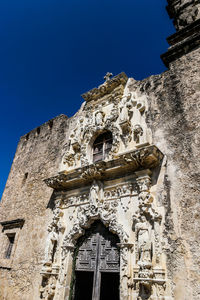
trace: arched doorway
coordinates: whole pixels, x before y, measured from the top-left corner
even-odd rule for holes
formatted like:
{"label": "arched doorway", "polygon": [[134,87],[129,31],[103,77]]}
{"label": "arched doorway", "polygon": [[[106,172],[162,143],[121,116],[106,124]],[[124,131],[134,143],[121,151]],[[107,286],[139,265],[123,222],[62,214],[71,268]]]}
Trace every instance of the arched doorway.
{"label": "arched doorway", "polygon": [[111,233],[100,221],[96,221],[91,227],[90,229],[86,230],[85,235],[78,240],[74,258],[74,266],[73,290],[71,299],[76,300],[119,300],[119,250],[117,246],[119,239],[116,235]]}

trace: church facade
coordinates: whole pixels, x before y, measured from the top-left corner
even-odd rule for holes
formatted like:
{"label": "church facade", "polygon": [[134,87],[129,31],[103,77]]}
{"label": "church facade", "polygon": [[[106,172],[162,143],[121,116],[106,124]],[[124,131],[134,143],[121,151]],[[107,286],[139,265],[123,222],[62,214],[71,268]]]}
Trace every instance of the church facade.
{"label": "church facade", "polygon": [[82,95],[84,101],[79,111],[71,118],[61,115],[40,126],[24,136],[20,140],[2,199],[0,210],[0,300],[35,300],[39,299],[60,300],[104,300],[109,299],[122,300],[180,300],[199,299],[200,295],[199,227],[200,219],[198,186],[199,182],[199,146],[200,49],[200,4],[196,1],[168,0],[167,10],[178,32],[168,38],[170,46],[167,52],[161,56],[168,70],[162,74],[149,77],[141,81],[137,81],[123,73],[114,76],[110,73],[106,74],[104,83]]}

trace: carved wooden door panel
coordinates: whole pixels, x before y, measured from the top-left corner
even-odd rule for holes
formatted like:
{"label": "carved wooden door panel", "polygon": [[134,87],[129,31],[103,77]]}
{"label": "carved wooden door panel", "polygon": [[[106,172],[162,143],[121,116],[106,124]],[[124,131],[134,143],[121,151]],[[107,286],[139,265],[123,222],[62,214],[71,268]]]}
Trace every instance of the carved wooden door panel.
{"label": "carved wooden door panel", "polygon": [[[80,244],[76,261],[75,271],[82,271],[93,272],[93,281],[92,300],[100,300],[100,291],[102,290],[101,283],[103,274],[108,273],[119,273],[119,250],[116,244],[120,242],[117,236],[109,232],[109,230],[100,222],[95,222],[90,230],[87,231],[85,236],[82,240]],[[110,284],[112,285],[112,281]]]}

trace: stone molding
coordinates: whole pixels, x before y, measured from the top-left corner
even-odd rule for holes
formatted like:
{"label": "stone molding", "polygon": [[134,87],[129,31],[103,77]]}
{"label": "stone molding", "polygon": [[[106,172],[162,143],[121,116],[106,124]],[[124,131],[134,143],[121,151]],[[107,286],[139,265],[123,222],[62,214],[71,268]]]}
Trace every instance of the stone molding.
{"label": "stone molding", "polygon": [[167,52],[161,55],[161,58],[166,67],[168,67],[170,63],[186,54],[190,52],[200,45],[200,19],[198,19],[198,20],[189,25],[176,33],[167,38],[167,40],[170,45],[170,46]]}
{"label": "stone molding", "polygon": [[94,179],[100,180],[102,178],[107,179],[111,176],[116,175],[121,175],[141,169],[153,168],[159,165],[163,157],[162,153],[156,146],[152,145],[153,146],[147,146],[127,153],[123,153],[115,159],[108,161],[103,161],[99,162],[80,168],[75,169],[69,172],[65,171],[61,172],[57,175],[44,180],[47,185],[52,188],[56,189],[60,189],[75,188],[75,186],[80,186],[89,182]]}
{"label": "stone molding", "polygon": [[195,21],[200,18],[200,12],[199,14],[200,8],[200,4],[198,0],[168,0],[167,13],[168,11],[169,17],[173,19],[174,27],[175,25],[176,30],[181,30]]}

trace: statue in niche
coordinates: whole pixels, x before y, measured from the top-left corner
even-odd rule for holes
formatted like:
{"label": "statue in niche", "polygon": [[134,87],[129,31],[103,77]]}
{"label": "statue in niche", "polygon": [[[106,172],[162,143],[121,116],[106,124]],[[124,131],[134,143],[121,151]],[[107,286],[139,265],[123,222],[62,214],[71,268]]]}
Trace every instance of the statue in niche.
{"label": "statue in niche", "polygon": [[140,141],[140,136],[144,135],[143,134],[143,130],[142,127],[138,124],[137,123],[134,127],[134,132],[133,130],[134,134],[134,139],[136,143],[139,143]]}
{"label": "statue in niche", "polygon": [[55,226],[49,226],[48,230],[49,232],[47,248],[46,252],[45,263],[48,264],[52,264],[54,260],[54,256],[58,240],[58,234]]}
{"label": "statue in niche", "polygon": [[101,126],[103,124],[104,120],[104,113],[102,111],[98,111],[97,113],[96,111],[95,118],[95,125],[97,126]]}
{"label": "statue in niche", "polygon": [[139,261],[142,262],[151,262],[151,226],[147,221],[145,216],[142,216],[140,220],[141,221],[137,223],[135,227],[135,230],[138,243]]}
{"label": "statue in niche", "polygon": [[129,94],[129,95],[122,98],[119,108],[120,112],[119,118],[119,122],[122,123],[129,121],[130,116],[129,115],[129,110],[131,107],[132,106],[131,103],[130,98],[131,100],[131,94]]}
{"label": "statue in niche", "polygon": [[102,183],[100,181],[98,182],[95,180],[94,180],[92,185],[90,189],[89,198],[90,202],[90,206],[97,207],[98,207],[98,203],[101,202],[102,198],[101,196],[103,187],[102,188]]}

